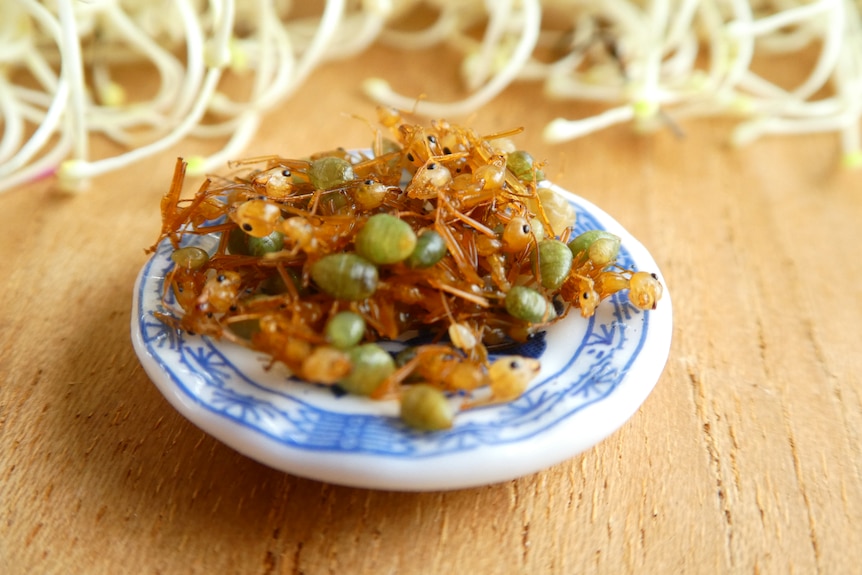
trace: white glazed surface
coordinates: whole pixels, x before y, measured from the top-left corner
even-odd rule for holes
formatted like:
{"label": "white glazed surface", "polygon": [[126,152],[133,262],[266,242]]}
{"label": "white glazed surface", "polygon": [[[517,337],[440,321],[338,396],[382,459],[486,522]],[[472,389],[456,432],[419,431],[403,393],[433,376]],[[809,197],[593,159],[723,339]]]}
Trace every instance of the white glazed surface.
{"label": "white glazed surface", "polygon": [[[522,397],[513,402],[458,413],[452,430],[425,434],[407,429],[397,418],[397,402],[334,394],[331,389],[293,380],[279,363],[267,371],[268,358],[239,346],[172,330],[153,317],[153,311],[166,311],[162,301],[164,279],[170,268],[171,245],[165,241],[140,272],[134,291],[131,327],[132,340],[143,367],[170,403],[198,427],[249,457],[285,472],[326,482],[365,488],[412,491],[457,489],[505,481],[542,470],[586,450],[612,433],[632,416],[653,389],[667,361],[672,334],[672,308],[667,286],[656,310],[644,312],[633,307],[622,292],[601,303],[593,319],[585,320],[575,310],[518,353],[539,357],[543,369]],[[623,238],[619,262],[625,266],[657,273],[664,284],[656,263],[644,247],[599,207],[555,186],[575,207],[579,217],[574,234],[590,229],[607,229]],[[188,236],[186,242],[212,250],[214,238]],[[390,341],[389,350],[396,351],[404,345]]]}

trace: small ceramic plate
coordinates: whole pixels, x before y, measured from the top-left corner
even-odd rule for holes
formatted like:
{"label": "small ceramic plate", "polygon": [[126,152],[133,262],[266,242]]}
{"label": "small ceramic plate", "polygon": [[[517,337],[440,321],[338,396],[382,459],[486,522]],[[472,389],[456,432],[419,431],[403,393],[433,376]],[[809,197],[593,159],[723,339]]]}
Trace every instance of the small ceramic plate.
{"label": "small ceramic plate", "polygon": [[[133,343],[142,365],[171,404],[197,426],[240,452],[267,465],[303,477],[357,487],[413,491],[455,489],[499,482],[539,471],[586,450],[616,430],[635,413],[656,384],[666,362],[671,341],[672,311],[667,288],[656,310],[644,312],[631,305],[623,292],[601,303],[592,319],[584,319],[575,311],[514,353],[540,358],[542,371],[522,397],[510,403],[474,409],[457,414],[452,430],[432,433],[415,432],[403,425],[397,417],[398,403],[336,394],[331,389],[294,380],[279,364],[267,371],[268,358],[239,346],[170,329],[153,316],[154,311],[166,311],[162,299],[164,280],[172,267],[170,242],[164,242],[143,268],[135,286],[131,327]],[[606,213],[583,199],[557,188],[575,206],[578,215],[576,234],[589,229],[605,229],[622,237],[620,264],[661,274],[647,250]],[[214,250],[216,237],[187,237],[187,243]],[[402,344],[389,342],[389,351],[396,352]]]}

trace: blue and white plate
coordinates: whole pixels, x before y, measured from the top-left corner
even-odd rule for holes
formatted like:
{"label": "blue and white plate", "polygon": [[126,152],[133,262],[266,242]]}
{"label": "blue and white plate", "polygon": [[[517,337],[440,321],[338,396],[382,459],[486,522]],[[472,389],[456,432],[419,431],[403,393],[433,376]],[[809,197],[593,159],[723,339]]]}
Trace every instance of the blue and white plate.
{"label": "blue and white plate", "polygon": [[[135,284],[131,328],[133,343],[142,365],[171,404],[194,424],[240,452],[267,465],[300,476],[338,484],[369,488],[412,491],[455,489],[500,482],[538,471],[581,453],[613,432],[632,416],[655,386],[668,357],[672,327],[671,303],[667,288],[656,310],[644,312],[631,305],[623,293],[602,302],[593,318],[583,319],[575,311],[517,352],[539,358],[543,369],[524,395],[514,402],[461,412],[450,431],[419,433],[404,426],[397,417],[398,403],[336,394],[331,389],[294,380],[280,363],[268,371],[269,358],[236,345],[170,329],[153,316],[154,311],[166,311],[162,299],[164,280],[172,265],[170,242],[165,242],[144,266]],[[661,274],[649,252],[604,211],[569,192],[554,188],[573,204],[578,215],[576,234],[589,229],[605,229],[622,237],[620,264]],[[217,243],[215,237],[188,237],[186,242],[212,251]],[[390,349],[395,352],[400,344],[392,341]]]}

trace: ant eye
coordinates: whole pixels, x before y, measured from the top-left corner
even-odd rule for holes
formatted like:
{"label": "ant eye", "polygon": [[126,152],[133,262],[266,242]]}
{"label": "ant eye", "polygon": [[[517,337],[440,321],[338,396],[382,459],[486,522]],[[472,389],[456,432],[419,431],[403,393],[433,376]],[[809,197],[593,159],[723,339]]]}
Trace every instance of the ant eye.
{"label": "ant eye", "polygon": [[437,141],[435,136],[433,135],[428,135],[427,138],[430,143],[435,144]]}
{"label": "ant eye", "polygon": [[253,230],[253,226],[249,223],[248,224],[247,222],[242,224],[242,229],[248,232],[252,231]]}
{"label": "ant eye", "polygon": [[587,300],[591,297],[590,296],[589,292],[584,292],[582,296],[583,298],[583,299]]}
{"label": "ant eye", "polygon": [[408,153],[407,156],[408,161],[413,162],[414,160],[414,155],[413,157],[412,153]]}
{"label": "ant eye", "polygon": [[520,368],[521,367],[521,363],[519,360],[515,359],[510,362],[509,366],[512,370],[516,370]]}
{"label": "ant eye", "polygon": [[445,155],[449,155],[453,152],[451,150],[448,146],[444,146],[442,150]]}
{"label": "ant eye", "polygon": [[427,169],[430,170],[436,169],[437,166],[436,163],[430,163],[432,164],[428,164]]}
{"label": "ant eye", "polygon": [[218,282],[224,282],[226,278],[227,277],[223,274],[219,274],[216,278]]}
{"label": "ant eye", "polygon": [[656,273],[652,273],[650,274],[653,279],[658,280],[658,277]]}
{"label": "ant eye", "polygon": [[369,186],[374,184],[374,180],[370,179],[366,179],[363,183],[365,184],[363,185]]}
{"label": "ant eye", "polygon": [[280,173],[285,177],[291,177],[292,175],[292,174],[289,169],[285,169]]}

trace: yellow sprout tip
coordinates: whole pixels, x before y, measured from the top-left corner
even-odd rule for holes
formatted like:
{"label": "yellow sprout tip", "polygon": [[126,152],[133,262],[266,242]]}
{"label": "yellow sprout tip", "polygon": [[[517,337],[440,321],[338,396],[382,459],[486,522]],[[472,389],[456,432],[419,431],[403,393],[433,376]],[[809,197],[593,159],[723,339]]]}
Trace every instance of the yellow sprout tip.
{"label": "yellow sprout tip", "polygon": [[240,73],[248,72],[249,64],[248,54],[242,45],[238,42],[236,38],[232,38],[229,44],[230,62],[230,68],[233,72]]}
{"label": "yellow sprout tip", "polygon": [[632,105],[635,119],[640,120],[651,119],[656,115],[659,109],[658,101],[645,99],[641,99],[635,101]]}
{"label": "yellow sprout tip", "polygon": [[204,174],[206,170],[206,158],[202,156],[193,156],[187,159],[187,174],[194,176],[199,176]]}
{"label": "yellow sprout tip", "polygon": [[83,172],[87,163],[82,160],[64,160],[60,165],[57,171],[57,178],[58,188],[62,191],[68,193],[77,193],[85,191],[89,188],[89,180],[84,177]]}
{"label": "yellow sprout tip", "polygon": [[362,86],[363,92],[372,99],[377,100],[384,98],[391,93],[391,88],[388,82],[380,78],[372,77],[363,81]]}
{"label": "yellow sprout tip", "polygon": [[842,156],[841,163],[842,167],[846,169],[857,169],[862,168],[862,150],[857,150],[855,151],[846,153]]}
{"label": "yellow sprout tip", "polygon": [[126,91],[122,86],[114,82],[111,82],[101,90],[99,95],[101,101],[105,106],[112,107],[118,107],[125,103],[126,99]]}
{"label": "yellow sprout tip", "polygon": [[749,115],[753,113],[755,109],[752,99],[746,96],[738,95],[730,101],[730,110],[735,113],[742,115]]}

